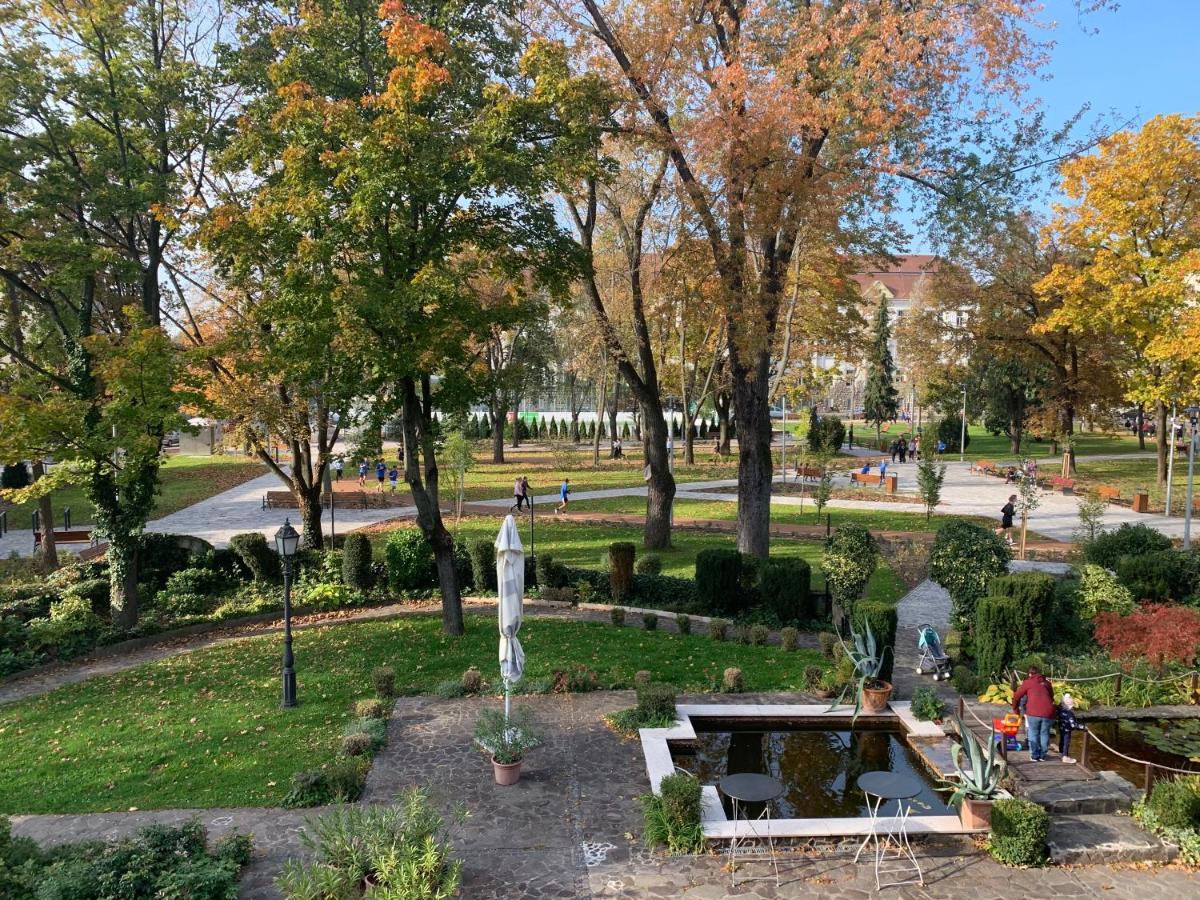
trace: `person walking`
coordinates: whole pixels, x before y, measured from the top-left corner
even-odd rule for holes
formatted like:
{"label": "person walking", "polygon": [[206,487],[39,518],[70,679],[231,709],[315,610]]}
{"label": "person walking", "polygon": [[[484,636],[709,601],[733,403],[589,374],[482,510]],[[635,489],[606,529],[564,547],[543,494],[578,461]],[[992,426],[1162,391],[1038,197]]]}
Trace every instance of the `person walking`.
{"label": "person walking", "polygon": [[1015,503],[1017,500],[1017,495],[1010,495],[1007,503],[1000,509],[1001,517],[1001,525],[999,531],[1005,538],[1009,546],[1013,546],[1012,530],[1014,525],[1015,509]]}
{"label": "person walking", "polygon": [[529,491],[529,481],[527,476],[521,476],[521,496],[524,501],[526,507],[532,512],[532,502]]}
{"label": "person walking", "polygon": [[897,461],[897,457],[900,451],[900,446],[899,441],[893,440],[890,446],[891,463],[895,463]]}
{"label": "person walking", "polygon": [[946,444],[944,440],[938,439],[936,446],[936,454],[939,458],[943,456],[945,452],[946,448]]}
{"label": "person walking", "polygon": [[1072,735],[1075,730],[1082,730],[1086,731],[1086,727],[1079,722],[1074,713],[1075,704],[1071,693],[1064,693],[1058,711],[1059,748],[1063,764],[1072,764],[1077,761],[1069,755]]}
{"label": "person walking", "polygon": [[911,450],[912,449],[911,455],[913,460],[916,461],[920,459],[920,452],[921,440],[919,436],[913,438]]}
{"label": "person walking", "polygon": [[1048,749],[1050,723],[1056,716],[1052,685],[1037,665],[1029,667],[1029,674],[1014,693],[1012,701],[1013,712],[1020,713],[1022,699],[1025,703],[1025,718],[1031,761],[1038,762],[1045,760]]}
{"label": "person walking", "polygon": [[360,460],[359,467],[359,479],[358,479],[360,487],[365,487],[369,464],[368,460],[365,457]]}
{"label": "person walking", "polygon": [[899,441],[899,462],[902,464],[906,462],[908,451],[908,443],[906,438],[901,437]]}
{"label": "person walking", "polygon": [[394,493],[397,491],[399,472],[398,466],[394,464],[388,469],[388,480],[389,478],[391,492]]}
{"label": "person walking", "polygon": [[333,463],[334,472],[337,481],[342,480],[345,462],[343,456],[338,456]]}
{"label": "person walking", "polygon": [[387,473],[387,467],[383,459],[379,458],[376,463],[375,468],[375,473],[377,481],[377,493],[383,493],[384,485]]}
{"label": "person walking", "polygon": [[521,511],[524,499],[522,487],[522,479],[519,475],[514,482],[513,494],[515,503],[512,509],[518,512]]}
{"label": "person walking", "polygon": [[854,428],[852,423],[848,430],[848,449],[853,449],[854,443]]}
{"label": "person walking", "polygon": [[566,511],[568,507],[570,490],[569,481],[568,477],[564,479],[560,487],[560,495],[561,503],[555,510],[556,514],[562,511]]}

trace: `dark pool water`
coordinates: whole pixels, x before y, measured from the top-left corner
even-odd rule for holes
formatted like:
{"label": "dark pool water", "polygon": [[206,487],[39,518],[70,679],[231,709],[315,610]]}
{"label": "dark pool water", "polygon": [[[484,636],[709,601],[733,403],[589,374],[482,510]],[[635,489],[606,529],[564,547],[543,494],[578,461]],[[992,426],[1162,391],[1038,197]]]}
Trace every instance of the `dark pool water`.
{"label": "dark pool water", "polygon": [[[1114,749],[1134,758],[1173,767],[1200,772],[1200,764],[1192,761],[1192,756],[1200,756],[1200,720],[1112,720],[1087,722],[1087,727],[1098,737]],[[1095,742],[1090,742],[1088,754],[1088,767],[1094,771],[1103,770],[1114,771],[1140,788],[1144,784],[1145,768],[1110,753]],[[1072,738],[1072,755],[1078,757],[1081,750],[1082,738],[1077,732]],[[1155,780],[1170,776],[1157,770],[1153,776]],[[1057,736],[1053,745],[1057,750]]]}
{"label": "dark pool water", "polygon": [[899,732],[880,728],[794,727],[772,724],[733,724],[692,719],[697,735],[696,745],[672,743],[672,755],[676,765],[696,775],[704,785],[715,785],[724,775],[751,772],[771,775],[785,784],[786,794],[774,805],[773,816],[788,818],[867,817],[866,797],[854,786],[858,777],[866,772],[885,771],[913,776],[922,786],[921,794],[913,800],[912,815],[950,814],[943,798],[949,795],[933,790],[938,783]]}

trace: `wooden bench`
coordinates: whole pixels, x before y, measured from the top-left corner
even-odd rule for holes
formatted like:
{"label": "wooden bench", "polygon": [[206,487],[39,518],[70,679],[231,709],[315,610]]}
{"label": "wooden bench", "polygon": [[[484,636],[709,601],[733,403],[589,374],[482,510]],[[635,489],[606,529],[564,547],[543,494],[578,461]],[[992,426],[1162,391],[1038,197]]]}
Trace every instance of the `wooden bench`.
{"label": "wooden bench", "polygon": [[990,474],[996,470],[995,463],[989,460],[981,459],[974,462],[970,465],[969,471],[973,473],[984,474]]}
{"label": "wooden bench", "polygon": [[[53,533],[56,545],[67,544],[86,544],[90,546],[95,544],[96,540],[91,530],[85,529],[55,529]],[[35,549],[41,545],[42,539],[42,532],[38,530],[33,532]]]}
{"label": "wooden bench", "polygon": [[1103,499],[1111,502],[1120,499],[1120,489],[1109,485],[1100,485],[1095,488],[1095,493]]}
{"label": "wooden bench", "polygon": [[285,508],[297,508],[298,504],[290,491],[267,491],[263,498],[262,505],[262,509]]}
{"label": "wooden bench", "polygon": [[1073,494],[1074,490],[1075,480],[1061,476],[1052,476],[1051,481],[1052,488],[1060,490],[1064,494]]}
{"label": "wooden bench", "polygon": [[876,486],[882,484],[883,476],[877,473],[864,473],[860,471],[851,472],[851,482],[857,484],[868,484]]}
{"label": "wooden bench", "polygon": [[808,480],[816,480],[820,478],[823,473],[821,467],[804,466],[793,468],[791,473],[793,478]]}

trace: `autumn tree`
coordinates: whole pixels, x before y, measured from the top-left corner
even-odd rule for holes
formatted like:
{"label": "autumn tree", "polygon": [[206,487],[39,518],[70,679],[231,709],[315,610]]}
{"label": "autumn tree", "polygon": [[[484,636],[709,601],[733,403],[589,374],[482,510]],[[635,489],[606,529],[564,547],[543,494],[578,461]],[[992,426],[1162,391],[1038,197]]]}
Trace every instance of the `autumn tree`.
{"label": "autumn tree", "polygon": [[899,411],[898,397],[894,382],[895,367],[891,347],[891,331],[886,297],[881,296],[874,319],[872,337],[867,362],[867,374],[863,402],[866,421],[875,425],[878,445],[882,423],[895,420]]}
{"label": "autumn tree", "polygon": [[569,78],[561,49],[541,41],[525,46],[512,3],[449,0],[408,7],[398,1],[330,0],[278,7],[264,2],[247,27],[257,25],[249,64],[265,58],[262,89],[244,119],[240,136],[246,168],[257,180],[249,205],[275,208],[301,236],[294,264],[332,274],[347,344],[370,394],[392,397],[402,425],[406,481],[411,489],[419,526],[432,547],[442,596],[444,631],[461,635],[463,618],[451,536],[441,517],[438,453],[438,412],[461,413],[483,390],[475,367],[495,317],[470,286],[480,261],[504,278],[528,277],[534,287],[560,291],[576,258],[545,197],[574,154],[592,152],[593,132],[569,117],[575,105],[588,106],[588,82]]}
{"label": "autumn tree", "polygon": [[[954,122],[973,121],[985,101],[994,114],[1011,98],[1040,48],[1028,29],[1037,4],[1017,0],[988,4],[928,0],[899,4],[849,0],[821,0],[797,6],[789,3],[702,2],[696,7],[622,0],[565,0],[547,4],[586,46],[580,58],[590,67],[604,66],[622,90],[633,126],[667,154],[680,189],[695,217],[721,282],[727,361],[739,440],[738,547],[762,558],[768,553],[771,481],[770,366],[790,265],[800,240],[835,243],[839,237],[813,227],[831,206],[849,217],[882,203],[880,175],[905,170],[919,175],[927,148],[955,135]],[[940,133],[925,129],[935,109],[941,112]]]}
{"label": "autumn tree", "polygon": [[1167,410],[1169,402],[1193,377],[1197,355],[1163,352],[1164,348],[1179,346],[1181,315],[1187,307],[1191,280],[1200,265],[1200,116],[1165,115],[1152,118],[1139,132],[1121,131],[1102,141],[1095,152],[1068,161],[1061,166],[1062,189],[1069,202],[1057,205],[1046,235],[1068,251],[1034,287],[1039,297],[1055,297],[1059,304],[1037,330],[1077,329],[1108,345],[1110,355],[1119,347],[1131,374],[1125,388],[1128,399],[1154,405],[1159,483],[1165,482],[1167,463]]}
{"label": "autumn tree", "polygon": [[[180,279],[188,221],[209,183],[211,157],[222,145],[235,95],[226,88],[216,57],[223,33],[219,7],[180,0],[14,2],[0,10],[0,277],[15,295],[0,333],[14,389],[3,400],[8,453],[47,454],[72,463],[57,478],[73,470],[94,508],[96,531],[107,540],[113,620],[119,627],[131,628],[138,619],[137,540],[154,505],[162,436],[181,422],[170,389],[179,372],[171,344],[160,327],[168,311],[163,290]],[[44,478],[41,491],[62,482]]]}

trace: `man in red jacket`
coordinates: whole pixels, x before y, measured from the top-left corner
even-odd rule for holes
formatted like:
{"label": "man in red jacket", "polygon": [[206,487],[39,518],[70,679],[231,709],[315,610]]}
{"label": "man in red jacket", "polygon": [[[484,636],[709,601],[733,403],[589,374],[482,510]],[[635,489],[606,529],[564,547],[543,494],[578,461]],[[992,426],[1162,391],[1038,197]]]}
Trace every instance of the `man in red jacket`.
{"label": "man in red jacket", "polygon": [[1042,761],[1046,756],[1049,740],[1050,724],[1056,715],[1056,707],[1053,697],[1053,687],[1037,666],[1031,666],[1027,677],[1014,693],[1012,703],[1013,712],[1021,713],[1020,702],[1025,699],[1025,708],[1026,728],[1031,759],[1036,762]]}

